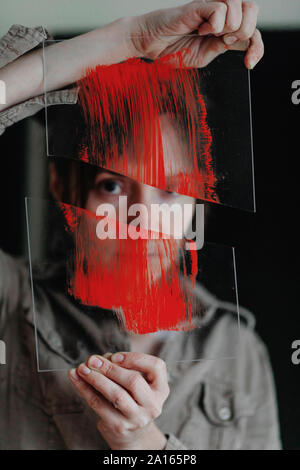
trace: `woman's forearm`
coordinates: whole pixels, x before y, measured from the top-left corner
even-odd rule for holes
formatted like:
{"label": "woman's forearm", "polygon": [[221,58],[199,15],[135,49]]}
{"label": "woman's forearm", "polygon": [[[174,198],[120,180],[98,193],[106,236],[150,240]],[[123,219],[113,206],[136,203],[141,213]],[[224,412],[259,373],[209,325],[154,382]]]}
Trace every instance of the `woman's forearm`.
{"label": "woman's forearm", "polygon": [[49,91],[62,88],[80,79],[84,74],[87,67],[92,67],[98,64],[110,64],[119,62],[136,54],[130,40],[130,34],[131,18],[123,18],[106,26],[58,43],[48,46],[45,50],[45,74],[43,60],[43,49],[35,50],[26,54],[0,70],[0,80],[3,80],[6,86],[6,103],[0,105],[0,111],[38,95],[42,94],[44,90]]}

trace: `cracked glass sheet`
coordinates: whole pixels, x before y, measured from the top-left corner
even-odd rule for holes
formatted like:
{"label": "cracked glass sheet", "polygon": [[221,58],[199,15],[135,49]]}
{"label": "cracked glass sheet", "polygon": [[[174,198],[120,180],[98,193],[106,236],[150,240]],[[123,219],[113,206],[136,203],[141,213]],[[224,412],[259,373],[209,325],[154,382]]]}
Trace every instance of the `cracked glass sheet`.
{"label": "cracked glass sheet", "polygon": [[250,75],[243,62],[244,54],[237,51],[230,51],[220,56],[205,68],[187,69],[180,59],[168,56],[154,61],[139,59],[130,59],[121,63],[108,66],[99,65],[78,82],[79,97],[77,104],[53,105],[49,96],[47,83],[51,81],[48,75],[47,60],[50,54],[53,64],[53,45],[59,41],[44,41],[44,70],[47,152],[48,156],[65,157],[90,163],[127,176],[148,185],[191,196],[210,202],[255,212],[255,201],[250,90]]}
{"label": "cracked glass sheet", "polygon": [[237,351],[240,325],[234,250],[230,247],[205,242],[200,250],[180,249],[183,240],[161,239],[136,240],[130,239],[116,239],[100,240],[96,234],[97,223],[102,220],[93,213],[64,203],[35,198],[26,198],[26,213],[36,347],[38,372],[66,370],[86,360],[92,354],[102,354],[109,352],[134,350],[141,336],[145,347],[152,337],[156,340],[155,349],[168,365],[180,363],[187,364],[193,361],[235,358]]}

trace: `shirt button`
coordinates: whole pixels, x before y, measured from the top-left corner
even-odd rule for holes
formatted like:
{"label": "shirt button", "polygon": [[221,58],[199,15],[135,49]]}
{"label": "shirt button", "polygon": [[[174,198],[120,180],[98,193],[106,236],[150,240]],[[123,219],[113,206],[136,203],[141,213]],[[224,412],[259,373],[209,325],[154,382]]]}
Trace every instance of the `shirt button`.
{"label": "shirt button", "polygon": [[51,343],[54,348],[60,348],[62,346],[62,342],[60,338],[55,334],[52,334],[50,338]]}
{"label": "shirt button", "polygon": [[228,406],[224,406],[219,409],[219,417],[222,421],[226,421],[230,420],[232,416],[231,410]]}

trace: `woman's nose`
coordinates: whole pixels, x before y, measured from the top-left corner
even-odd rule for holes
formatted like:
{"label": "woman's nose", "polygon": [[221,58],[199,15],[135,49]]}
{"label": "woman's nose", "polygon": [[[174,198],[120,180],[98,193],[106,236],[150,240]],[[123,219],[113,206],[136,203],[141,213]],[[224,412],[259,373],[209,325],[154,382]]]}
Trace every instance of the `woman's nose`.
{"label": "woman's nose", "polygon": [[[161,190],[147,185],[141,184],[137,184],[134,192],[132,196],[128,202],[128,224],[132,220],[136,218],[137,214],[139,216],[139,220],[142,226],[149,227],[151,214],[151,206],[154,204],[161,204]],[[132,207],[132,211],[130,211],[130,207]],[[139,211],[139,213],[136,212]]]}
{"label": "woman's nose", "polygon": [[161,202],[161,190],[148,185],[141,184],[138,189],[137,200],[136,202],[142,204],[149,209],[151,209],[151,205],[153,204],[157,204]]}

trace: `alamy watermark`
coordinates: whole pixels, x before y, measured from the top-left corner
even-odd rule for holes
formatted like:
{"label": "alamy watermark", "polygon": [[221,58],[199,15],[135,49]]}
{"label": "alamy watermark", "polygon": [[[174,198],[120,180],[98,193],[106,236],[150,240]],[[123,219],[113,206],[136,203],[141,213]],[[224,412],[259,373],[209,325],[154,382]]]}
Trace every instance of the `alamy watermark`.
{"label": "alamy watermark", "polygon": [[295,350],[292,354],[291,359],[292,363],[295,365],[299,365],[300,363],[300,340],[296,340],[292,342],[291,348]]}
{"label": "alamy watermark", "polygon": [[4,341],[0,340],[0,365],[5,365],[6,363],[6,345]]}
{"label": "alamy watermark", "polygon": [[6,85],[4,81],[2,80],[0,80],[0,104],[6,104]]}
{"label": "alamy watermark", "polygon": [[[180,204],[176,203],[170,204],[151,204],[150,210],[145,204],[137,203],[127,206],[127,196],[119,196],[118,213],[117,217],[115,205],[108,203],[100,204],[97,208],[96,215],[103,218],[97,223],[96,230],[97,238],[102,240],[109,239],[125,239],[130,238],[135,240],[140,239],[185,239],[185,250],[200,250],[204,244],[204,204]],[[130,223],[126,223],[122,222],[130,219]]]}
{"label": "alamy watermark", "polygon": [[291,86],[294,91],[293,92],[291,98],[293,104],[295,105],[299,105],[300,103],[300,80],[296,80],[292,82],[292,86]]}

